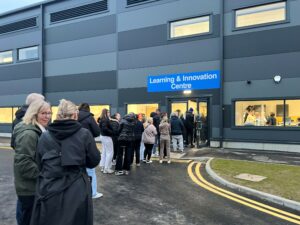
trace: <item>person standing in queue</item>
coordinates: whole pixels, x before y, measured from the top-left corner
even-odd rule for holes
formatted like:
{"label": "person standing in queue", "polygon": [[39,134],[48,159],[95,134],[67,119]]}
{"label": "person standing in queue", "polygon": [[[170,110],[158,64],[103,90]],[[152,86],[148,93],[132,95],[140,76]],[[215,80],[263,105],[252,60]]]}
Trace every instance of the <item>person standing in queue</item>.
{"label": "person standing in queue", "polygon": [[45,128],[48,124],[51,118],[51,109],[50,104],[42,100],[37,100],[32,102],[26,111],[22,122],[18,123],[14,129],[13,134],[15,138],[14,141],[14,148],[15,152],[14,159],[14,179],[15,187],[18,198],[18,200],[21,204],[21,217],[19,221],[21,225],[29,225],[31,217],[34,201],[34,195],[35,197],[37,179],[39,174],[39,171],[35,156],[36,156],[38,139],[42,133],[46,131]]}
{"label": "person standing in queue", "polygon": [[100,168],[103,173],[107,174],[111,174],[115,171],[112,169],[113,149],[113,144],[112,139],[113,133],[113,129],[111,125],[110,117],[110,113],[108,109],[103,109],[100,117],[98,121],[100,126],[101,134],[100,139],[102,143],[102,152],[100,164]]}
{"label": "person standing in queue", "polygon": [[137,115],[133,115],[135,116],[134,136],[133,147],[132,152],[131,159],[131,163],[132,165],[134,158],[134,154],[135,156],[136,162],[136,166],[140,166],[140,148],[142,136],[142,134],[144,131],[143,123],[139,120]]}
{"label": "person standing in queue", "polygon": [[116,165],[116,161],[119,144],[118,143],[119,129],[119,125],[121,117],[122,116],[118,113],[115,113],[112,117],[111,115],[110,122],[112,127],[113,133],[112,139],[113,143],[113,149],[114,153],[113,154],[112,165],[114,166]]}
{"label": "person standing in queue", "polygon": [[165,153],[168,161],[166,162],[171,163],[170,156],[170,138],[171,128],[169,122],[168,124],[168,120],[167,115],[163,117],[159,126],[160,134],[160,147],[161,151],[160,152],[160,158],[159,162],[162,163],[163,161],[163,157]]}
{"label": "person standing in queue", "polygon": [[151,159],[152,151],[153,146],[155,142],[155,136],[157,135],[157,131],[155,126],[153,124],[153,118],[151,117],[147,119],[147,123],[148,123],[146,127],[145,128],[143,135],[143,141],[145,146],[144,159],[143,161],[147,163],[152,163]]}
{"label": "person standing in queue", "polygon": [[[88,129],[91,133],[94,138],[99,136],[100,134],[100,129],[98,125],[95,120],[94,116],[90,111],[90,107],[88,103],[81,103],[78,108],[79,112],[78,118],[78,122],[83,126],[81,127]],[[92,179],[92,198],[95,198],[93,199],[99,198],[103,196],[103,194],[97,191],[97,179],[96,172],[95,168],[89,169],[91,168],[87,168],[87,172],[88,174]]]}
{"label": "person standing in queue", "polygon": [[59,105],[56,120],[48,126],[48,131],[42,134],[38,143],[37,160],[41,172],[38,179],[35,202],[31,221],[31,225],[93,225],[93,219],[92,191],[89,178],[85,168],[94,168],[99,164],[100,158],[100,154],[98,150],[94,139],[90,131],[82,127],[78,120],[78,111],[76,105],[70,101],[62,99]]}
{"label": "person standing in queue", "polygon": [[[119,137],[118,139],[119,143],[119,147],[117,157],[116,170],[115,175],[121,175],[126,174],[124,175],[129,175],[130,169],[131,158],[133,142],[134,142],[134,131],[135,121],[134,114],[127,114],[129,115],[125,115],[121,121],[119,129]],[[124,154],[125,151],[125,156]]]}

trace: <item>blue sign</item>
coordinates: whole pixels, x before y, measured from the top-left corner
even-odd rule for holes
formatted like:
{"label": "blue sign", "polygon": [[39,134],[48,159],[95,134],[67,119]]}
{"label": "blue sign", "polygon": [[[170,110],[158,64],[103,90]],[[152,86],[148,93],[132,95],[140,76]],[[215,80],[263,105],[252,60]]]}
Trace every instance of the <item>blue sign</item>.
{"label": "blue sign", "polygon": [[147,84],[148,92],[164,92],[175,91],[194,90],[209,89],[213,89],[220,88],[220,70],[215,70],[213,71],[205,71],[188,73],[172,74],[161,75],[153,76],[148,76]]}

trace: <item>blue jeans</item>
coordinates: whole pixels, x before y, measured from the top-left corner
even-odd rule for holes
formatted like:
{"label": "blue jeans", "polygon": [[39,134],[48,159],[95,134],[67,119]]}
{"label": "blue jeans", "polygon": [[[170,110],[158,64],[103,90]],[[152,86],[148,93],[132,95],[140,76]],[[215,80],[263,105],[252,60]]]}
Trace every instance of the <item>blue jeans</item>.
{"label": "blue jeans", "polygon": [[95,196],[97,193],[97,180],[95,168],[93,169],[86,168],[88,176],[92,177],[92,196]]}
{"label": "blue jeans", "polygon": [[156,151],[157,146],[159,151],[160,149],[160,143],[159,145],[160,141],[160,137],[161,136],[157,135],[155,137],[155,142],[152,149],[152,154],[155,154],[156,152]]}

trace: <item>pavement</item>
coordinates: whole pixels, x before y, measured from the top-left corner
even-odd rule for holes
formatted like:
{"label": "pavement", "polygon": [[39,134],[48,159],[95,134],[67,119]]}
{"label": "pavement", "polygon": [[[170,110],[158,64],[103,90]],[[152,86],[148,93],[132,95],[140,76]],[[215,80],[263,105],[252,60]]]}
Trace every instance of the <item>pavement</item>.
{"label": "pavement", "polygon": [[[98,185],[98,190],[104,194],[104,197],[94,200],[94,225],[115,225],[119,224],[138,225],[146,224],[161,225],[198,225],[202,224],[209,225],[262,225],[267,224],[288,225],[296,223],[266,213],[257,209],[232,201],[202,187],[192,179],[188,170],[191,166],[187,161],[159,164],[156,160],[151,164],[142,164],[140,168],[133,165],[129,176],[119,176],[104,174],[103,175],[97,167]],[[0,149],[0,225],[15,225],[15,209],[16,197],[13,182],[13,150]],[[201,160],[209,155],[204,151],[195,151],[192,149],[187,153],[185,157],[191,154]],[[202,167],[201,172],[208,181],[217,185],[205,172]],[[218,154],[223,155],[223,152],[213,151],[209,154]],[[288,210],[280,206],[281,210]],[[298,212],[288,211],[292,213]],[[300,224],[299,220],[296,224]]]}

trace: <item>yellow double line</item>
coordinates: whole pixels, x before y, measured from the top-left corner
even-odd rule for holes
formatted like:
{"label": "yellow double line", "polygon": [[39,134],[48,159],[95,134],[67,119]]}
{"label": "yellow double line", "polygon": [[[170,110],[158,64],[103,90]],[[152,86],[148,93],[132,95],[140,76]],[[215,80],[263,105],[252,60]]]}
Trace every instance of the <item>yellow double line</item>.
{"label": "yellow double line", "polygon": [[[200,172],[200,169],[201,163],[200,163],[193,162],[188,165],[188,173],[190,177],[196,184],[209,191],[226,198],[241,204],[252,208],[257,210],[268,214],[282,219],[300,225],[300,216],[281,210],[262,203],[253,200],[234,193],[218,187],[210,183],[204,179]],[[195,165],[196,163],[196,165],[193,170],[193,166]]]}

